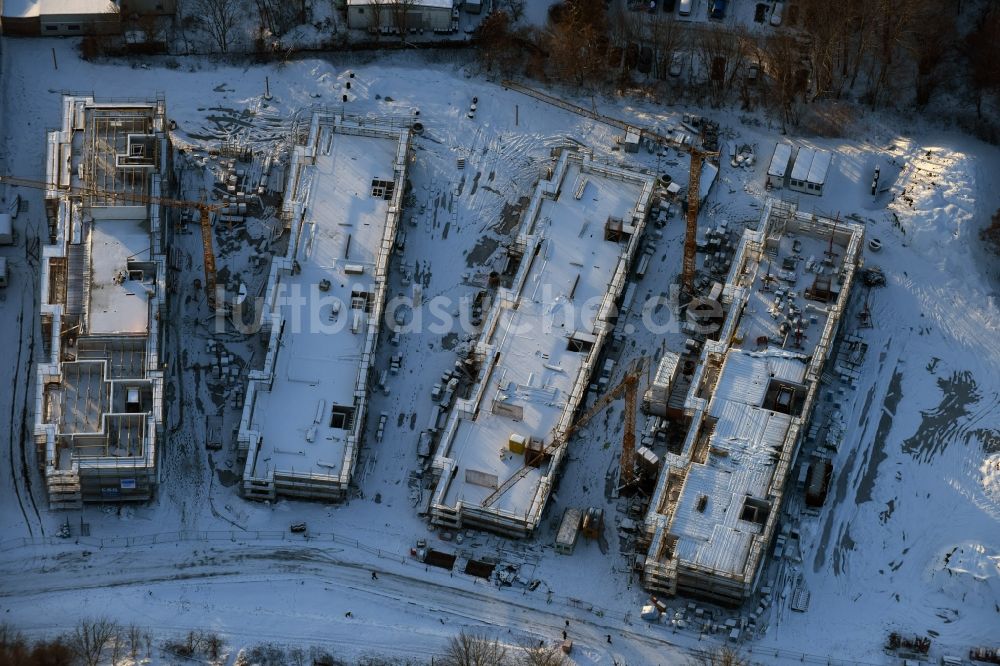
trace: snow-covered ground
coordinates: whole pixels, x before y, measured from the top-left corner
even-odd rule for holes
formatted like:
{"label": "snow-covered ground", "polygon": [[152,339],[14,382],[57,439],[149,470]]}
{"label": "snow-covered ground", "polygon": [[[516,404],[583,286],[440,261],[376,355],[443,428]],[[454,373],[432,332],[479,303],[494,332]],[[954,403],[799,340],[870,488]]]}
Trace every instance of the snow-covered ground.
{"label": "snow-covered ground", "polygon": [[[45,226],[40,192],[19,189],[29,208],[18,217],[19,245],[0,249],[12,263],[12,277],[0,303],[3,379],[13,387],[0,401],[1,484],[0,617],[35,635],[58,633],[82,615],[106,614],[171,635],[211,627],[237,646],[268,640],[291,644],[327,643],[347,658],[373,652],[428,658],[462,627],[485,627],[506,639],[558,641],[568,619],[577,663],[677,663],[681,651],[712,645],[716,638],[637,619],[644,596],[611,529],[607,555],[596,542],[581,541],[572,557],[553,553],[554,524],[565,506],[599,505],[619,517],[602,481],[615,464],[622,406],[619,402],[578,440],[544,526],[533,541],[513,542],[477,532],[462,533],[464,543],[442,542],[415,513],[425,491],[416,475],[416,439],[431,406],[430,390],[471,335],[418,332],[402,334],[398,347],[383,339],[375,365],[387,368],[391,354],[403,353],[403,370],[372,398],[370,414],[389,413],[385,438],[375,444],[375,416],[356,472],[360,495],[339,507],[284,501],[271,505],[243,502],[234,483],[241,471],[229,446],[215,453],[203,449],[204,413],[222,413],[227,433],[239,417],[225,387],[212,384],[205,344],[215,338],[246,365],[260,352],[259,343],[231,331],[214,337],[204,302],[188,295],[176,298],[167,343],[176,390],[168,394],[170,431],[160,496],[152,506],[70,513],[71,527],[89,523],[90,539],[24,546],[30,538],[51,537],[68,515],[47,513],[39,475],[20,472],[34,463],[30,446],[21,462],[21,422],[32,423],[29,388],[37,275],[27,241]],[[865,259],[884,268],[889,284],[867,295],[875,327],[856,331],[870,346],[856,390],[831,384],[816,419],[839,412],[844,429],[829,500],[817,517],[795,515],[802,549],[768,574],[780,582],[801,578],[812,599],[807,613],[793,613],[780,595],[770,611],[763,636],[741,648],[762,663],[798,662],[802,654],[886,664],[881,647],[888,632],[935,633],[935,656],[995,641],[1000,569],[1000,360],[995,347],[1000,321],[996,292],[997,262],[978,247],[978,228],[1000,204],[1000,155],[994,147],[932,129],[892,132],[892,119],[876,118],[854,128],[852,139],[786,138],[836,152],[824,197],[798,196],[800,208],[862,220],[884,248]],[[419,282],[424,304],[437,296],[470,297],[482,283],[527,196],[558,145],[583,144],[616,162],[666,171],[684,185],[688,160],[671,149],[666,156],[614,151],[618,130],[486,82],[461,65],[402,53],[367,64],[355,59],[298,61],[283,66],[231,67],[185,58],[177,69],[87,63],[77,59],[72,41],[4,40],[0,113],[0,172],[42,179],[45,129],[59,124],[60,90],[92,90],[100,97],[166,95],[168,115],[179,124],[173,140],[188,148],[186,183],[208,147],[232,131],[264,150],[284,140],[295,116],[313,104],[339,105],[345,93],[349,113],[407,115],[417,108],[426,131],[414,141],[406,249],[394,262],[389,295],[410,294]],[[728,139],[757,146],[754,169],[734,169],[725,161],[701,223],[756,224],[762,199],[764,174],[777,134],[756,116],[714,112]],[[497,557],[540,586],[498,588],[461,573],[423,567],[408,552],[422,538],[443,549]],[[656,243],[657,261],[638,285],[636,302],[668,292],[679,265],[683,228],[675,216]],[[630,100],[587,97],[584,106],[647,126],[668,127],[686,110]],[[252,286],[266,278],[266,269],[249,264],[257,250],[219,230],[219,264]],[[612,351],[618,358],[613,385],[630,360],[660,348],[664,337],[645,332],[637,310],[623,319],[636,330]],[[178,235],[184,286],[201,272],[200,238]],[[306,520],[314,537],[308,542],[287,533],[289,522]],[[889,190],[872,199],[868,187],[876,163]],[[249,221],[245,232],[256,241],[271,236],[267,221]],[[480,98],[475,119],[465,117],[473,95]],[[670,348],[684,337],[675,331],[665,337]],[[853,313],[843,323],[852,332],[859,321]],[[262,257],[278,252],[260,240]],[[267,76],[272,100],[262,99]]]}

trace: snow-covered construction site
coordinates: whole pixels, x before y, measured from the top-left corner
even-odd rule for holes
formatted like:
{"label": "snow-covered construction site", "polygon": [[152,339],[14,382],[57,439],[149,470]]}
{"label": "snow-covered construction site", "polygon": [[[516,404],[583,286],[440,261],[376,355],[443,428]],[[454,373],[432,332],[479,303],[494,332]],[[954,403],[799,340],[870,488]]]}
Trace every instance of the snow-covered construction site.
{"label": "snow-covered construction site", "polygon": [[[1000,151],[975,139],[914,123],[904,133],[879,113],[858,117],[838,137],[774,128],[764,111],[672,105],[653,95],[496,80],[457,49],[351,54],[229,65],[200,57],[81,60],[72,42],[24,39],[0,41],[0,227],[2,376],[9,387],[0,405],[0,616],[32,641],[56,639],[86,618],[103,617],[151,637],[140,655],[115,664],[439,663],[456,635],[485,636],[517,654],[537,646],[559,664],[707,664],[726,648],[748,664],[967,663],[995,648],[1000,591],[1000,391],[998,259],[976,240],[1000,201]],[[195,631],[219,654],[196,647]]]}
{"label": "snow-covered construction site", "polygon": [[329,113],[315,112],[312,117],[307,144],[294,149],[282,215],[292,229],[286,257],[273,260],[263,302],[261,336],[268,341],[263,368],[251,371],[238,438],[240,452],[247,457],[241,487],[246,498],[273,499],[278,495],[331,500],[345,498],[363,435],[374,355],[381,326],[390,257],[396,241],[409,147],[409,130],[376,123],[360,124]]}
{"label": "snow-covered construction site", "polygon": [[757,591],[769,545],[779,524],[786,484],[797,457],[801,437],[808,433],[820,383],[859,266],[863,227],[799,212],[792,206],[768,199],[758,229],[745,231],[734,257],[730,277],[722,290],[721,301],[729,310],[716,340],[705,341],[684,407],[690,421],[680,454],[667,453],[645,525],[652,538],[643,573],[648,588],[670,594],[684,592],[738,606]]}
{"label": "snow-covered construction site", "polygon": [[522,225],[508,250],[507,287],[500,289],[482,325],[483,330],[472,356],[479,369],[469,398],[457,401],[443,432],[433,467],[438,478],[431,505],[433,523],[453,528],[476,526],[517,537],[530,535],[538,525],[566,453],[565,436],[590,382],[597,361],[613,324],[631,265],[639,247],[654,186],[654,177],[595,162],[591,156],[565,151],[550,178],[541,181],[523,215]]}

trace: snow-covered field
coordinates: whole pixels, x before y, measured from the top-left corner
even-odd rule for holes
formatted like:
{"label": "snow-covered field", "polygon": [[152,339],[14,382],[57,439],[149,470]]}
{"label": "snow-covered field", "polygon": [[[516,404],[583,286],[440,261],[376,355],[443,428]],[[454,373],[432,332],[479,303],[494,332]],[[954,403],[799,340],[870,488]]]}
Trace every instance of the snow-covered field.
{"label": "snow-covered field", "polygon": [[[615,462],[622,403],[579,439],[544,528],[532,542],[513,542],[471,531],[461,545],[440,542],[417,515],[416,439],[431,405],[430,390],[468,336],[405,333],[397,348],[383,340],[376,364],[387,368],[389,355],[403,353],[403,370],[372,398],[368,443],[357,468],[358,496],[340,507],[284,501],[271,505],[243,502],[234,483],[241,470],[231,449],[208,453],[202,445],[205,412],[220,412],[228,430],[240,417],[222,389],[209,385],[207,307],[197,299],[177,298],[167,342],[177,389],[169,403],[170,430],[160,497],[154,505],[117,510],[93,507],[68,515],[72,527],[89,522],[91,538],[53,544],[29,541],[55,535],[66,514],[49,514],[29,445],[22,462],[21,450],[32,421],[32,346],[38,273],[28,248],[45,224],[40,192],[20,189],[30,207],[17,218],[19,245],[0,249],[12,264],[12,277],[0,303],[3,380],[13,387],[0,400],[0,460],[0,618],[34,635],[58,634],[82,616],[104,614],[169,637],[198,627],[218,631],[236,648],[262,641],[328,645],[341,657],[377,653],[428,659],[463,627],[486,628],[506,640],[559,641],[568,618],[576,663],[677,664],[686,650],[708,647],[718,638],[638,620],[644,595],[613,535],[608,553],[584,540],[569,558],[552,552],[553,521],[567,505],[602,505],[614,517],[617,503],[605,498],[602,480]],[[782,561],[772,574],[779,580],[801,579],[812,598],[807,613],[792,613],[782,598],[770,610],[764,634],[741,649],[762,663],[799,662],[803,655],[890,664],[881,647],[889,631],[936,636],[932,654],[963,654],[970,647],[995,641],[1000,612],[1000,375],[997,261],[978,246],[978,230],[1000,203],[1000,153],[993,147],[927,127],[894,132],[891,117],[859,122],[848,139],[788,138],[837,152],[825,196],[800,196],[799,207],[861,220],[884,247],[865,259],[884,268],[889,284],[867,295],[875,328],[856,330],[870,348],[855,391],[831,385],[817,419],[839,412],[844,431],[829,499],[817,517],[792,514],[801,535],[801,554]],[[615,152],[617,130],[486,82],[461,61],[398,55],[369,60],[301,60],[282,66],[233,67],[182,59],[177,69],[89,63],[77,59],[72,41],[4,40],[0,97],[0,172],[42,179],[45,130],[59,124],[60,90],[93,90],[98,97],[166,95],[168,115],[179,124],[173,140],[197,155],[232,131],[264,149],[285,138],[294,116],[313,104],[339,105],[345,92],[350,113],[406,115],[418,108],[426,131],[416,140],[405,252],[395,258],[389,297],[410,292],[404,273],[423,286],[422,298],[471,296],[492,265],[519,199],[529,194],[555,147],[578,142],[615,161],[668,172],[684,184],[687,158]],[[699,110],[719,120],[729,140],[756,145],[759,160],[753,170],[734,169],[726,162],[704,209],[703,225],[756,223],[768,159],[777,136],[757,116]],[[501,587],[416,563],[408,551],[422,537],[441,547],[497,556],[539,587]],[[680,264],[683,225],[674,217],[657,243],[657,263],[640,282],[636,300],[667,293]],[[582,105],[647,126],[670,127],[686,109],[588,95]],[[266,278],[266,268],[250,267],[251,248],[223,242],[218,261],[252,285]],[[618,369],[660,347],[662,340],[638,328],[621,348]],[[185,286],[200,272],[200,238],[179,235]],[[219,338],[246,364],[260,345],[231,332]],[[873,200],[868,187],[876,163],[891,188]],[[307,541],[286,531],[290,521],[306,520],[314,537]],[[375,445],[374,430],[379,412],[389,412],[386,437]],[[269,233],[266,223],[246,228],[253,238]],[[480,98],[475,119],[465,117],[472,96]],[[859,321],[852,312],[842,324],[852,331]],[[263,100],[266,76],[273,100]]]}

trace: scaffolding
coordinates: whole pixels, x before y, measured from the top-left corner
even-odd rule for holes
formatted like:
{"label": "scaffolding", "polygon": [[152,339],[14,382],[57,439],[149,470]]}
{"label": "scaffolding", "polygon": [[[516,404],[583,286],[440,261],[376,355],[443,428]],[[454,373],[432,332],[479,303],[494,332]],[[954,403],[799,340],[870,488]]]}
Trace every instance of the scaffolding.
{"label": "scaffolding", "polygon": [[[719,340],[706,342],[683,408],[690,425],[680,454],[667,454],[644,524],[650,545],[642,574],[645,587],[664,594],[684,593],[736,606],[755,591],[763,569],[764,553],[776,529],[786,484],[802,436],[811,418],[822,373],[860,262],[860,250],[864,232],[861,226],[799,212],[793,204],[771,200],[765,205],[759,229],[744,232],[722,296],[729,305]],[[790,309],[811,319],[811,330],[803,332],[804,322],[781,336],[777,309],[772,315],[762,305],[773,301],[771,268],[779,256],[821,256],[826,250],[827,262],[803,261],[803,271],[780,271],[781,292]],[[808,302],[801,286],[813,283],[809,271],[829,278],[829,301],[820,306]],[[746,498],[743,508],[727,505],[735,497]],[[780,406],[775,395],[793,396]],[[801,345],[809,348],[806,353],[789,351]]]}
{"label": "scaffolding", "polygon": [[[45,360],[39,364],[34,435],[37,457],[45,475],[51,509],[79,508],[83,502],[142,501],[153,498],[157,475],[157,442],[163,434],[163,375],[161,370],[159,323],[165,304],[165,239],[159,204],[124,204],[115,195],[158,196],[169,162],[169,144],[165,130],[165,103],[162,97],[146,101],[98,102],[93,97],[64,96],[62,129],[50,131],[46,199],[55,243],[43,249],[40,294]],[[91,304],[96,276],[111,276],[99,282],[111,309],[125,299],[125,282],[145,296],[146,303],[127,310],[129,320],[104,332],[92,322]],[[112,230],[103,236],[104,250],[95,256],[93,230]],[[150,247],[139,260],[130,242]],[[129,228],[127,236],[116,236],[115,229]]]}

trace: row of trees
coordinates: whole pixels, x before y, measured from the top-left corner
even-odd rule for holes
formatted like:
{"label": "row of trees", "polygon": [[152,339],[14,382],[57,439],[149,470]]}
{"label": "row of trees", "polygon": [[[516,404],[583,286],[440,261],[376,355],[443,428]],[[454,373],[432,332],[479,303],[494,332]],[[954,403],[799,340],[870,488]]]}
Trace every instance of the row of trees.
{"label": "row of trees", "polygon": [[[559,649],[541,644],[525,643],[512,650],[495,638],[482,634],[463,632],[451,639],[444,654],[433,662],[442,666],[559,666],[567,661]],[[748,661],[733,649],[723,646],[688,660],[689,666],[748,666]]]}
{"label": "row of trees", "polygon": [[135,625],[123,627],[107,619],[90,619],[79,622],[70,632],[51,640],[28,641],[24,635],[8,624],[0,624],[0,664],[23,666],[99,666],[106,663],[117,664],[127,659],[134,663],[142,656],[149,656],[152,649],[152,640],[149,634]]}
{"label": "row of trees", "polygon": [[[977,113],[982,115],[983,100],[1000,93],[1000,5],[973,0],[946,6],[935,0],[800,0],[781,28],[760,31],[678,22],[669,13],[628,11],[620,3],[608,12],[601,0],[565,0],[552,6],[545,29],[519,27],[502,9],[487,18],[482,27],[480,50],[485,67],[507,77],[517,72],[579,86],[631,85],[635,68],[662,80],[675,54],[681,54],[685,64],[683,93],[717,105],[737,99],[747,108],[760,99],[772,105],[783,125],[798,123],[804,104],[821,99],[855,99],[876,107],[901,103],[925,106],[942,83],[958,80],[970,89]],[[963,10],[976,18],[973,30],[960,34],[955,25]],[[646,63],[637,64],[640,51]]]}

